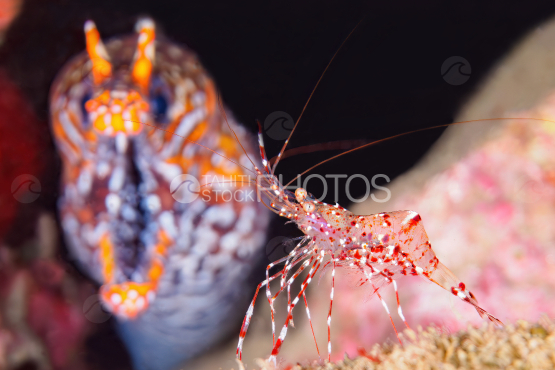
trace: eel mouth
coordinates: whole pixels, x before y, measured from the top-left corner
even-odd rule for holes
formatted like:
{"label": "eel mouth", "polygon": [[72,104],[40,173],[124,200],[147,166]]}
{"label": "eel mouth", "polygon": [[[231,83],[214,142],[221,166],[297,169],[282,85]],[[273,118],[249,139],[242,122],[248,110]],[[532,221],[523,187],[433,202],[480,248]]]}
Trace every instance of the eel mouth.
{"label": "eel mouth", "polygon": [[[169,243],[158,230],[146,202],[147,196],[139,155],[140,139],[136,137],[124,137],[109,138],[110,146],[116,149],[107,155],[114,166],[107,185],[108,193],[104,202],[108,211],[108,230],[100,244],[101,263],[104,273],[103,285],[100,289],[100,295],[105,306],[120,318],[127,319],[135,318],[146,309],[155,297],[157,281],[164,269],[163,258]],[[126,141],[122,144],[116,141]],[[163,253],[159,255],[159,248]]]}
{"label": "eel mouth", "polygon": [[123,156],[124,175],[126,179],[124,184],[119,193],[121,204],[118,212],[111,221],[110,229],[111,237],[114,248],[114,261],[121,271],[124,276],[129,280],[133,280],[140,271],[146,247],[144,239],[148,239],[145,228],[150,217],[147,209],[145,208],[144,195],[141,191],[143,180],[143,176],[137,162],[138,147],[135,138],[126,137],[128,142],[127,149]]}

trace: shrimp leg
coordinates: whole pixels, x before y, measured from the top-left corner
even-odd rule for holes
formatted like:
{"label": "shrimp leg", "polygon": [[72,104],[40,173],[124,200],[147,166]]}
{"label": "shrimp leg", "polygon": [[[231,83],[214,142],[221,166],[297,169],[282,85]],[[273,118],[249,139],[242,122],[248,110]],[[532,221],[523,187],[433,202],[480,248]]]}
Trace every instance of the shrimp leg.
{"label": "shrimp leg", "polygon": [[391,323],[393,327],[398,340],[402,346],[402,344],[403,344],[400,338],[397,330],[393,320],[386,302],[385,301],[379,293],[378,289],[376,289],[376,293],[380,300],[384,308],[390,319]]}
{"label": "shrimp leg", "polygon": [[[290,305],[288,309],[288,316],[281,331],[278,339],[273,347],[271,355],[268,360],[269,361],[276,365],[276,358],[286,335],[289,324],[293,317],[293,310],[300,298],[300,297],[307,287],[318,270],[323,259],[323,256],[318,256],[315,261],[310,270],[307,276],[303,282],[301,286],[301,290],[293,301]],[[310,262],[315,258],[312,256]]]}
{"label": "shrimp leg", "polygon": [[327,320],[328,332],[328,361],[332,362],[331,361],[331,317],[333,301],[334,293],[334,286],[336,266],[335,259],[333,259],[332,279],[332,283],[330,297],[330,304],[328,316]]}
{"label": "shrimp leg", "polygon": [[403,314],[398,293],[397,284],[395,280],[393,280],[393,284],[396,296],[398,310],[398,314],[401,318],[406,326],[409,330],[411,329],[408,324]]}

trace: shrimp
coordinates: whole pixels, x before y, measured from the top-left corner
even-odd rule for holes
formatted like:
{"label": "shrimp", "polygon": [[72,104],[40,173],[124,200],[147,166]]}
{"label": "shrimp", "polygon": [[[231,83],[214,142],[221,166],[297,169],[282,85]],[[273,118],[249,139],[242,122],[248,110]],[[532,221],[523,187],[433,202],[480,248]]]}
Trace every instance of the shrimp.
{"label": "shrimp", "polygon": [[[275,161],[271,167],[265,151],[262,129],[260,122],[258,136],[263,172],[250,160],[257,174],[257,191],[269,200],[268,208],[280,216],[289,219],[304,233],[304,237],[288,255],[269,264],[266,269],[266,279],[259,283],[241,326],[236,354],[238,360],[242,360],[242,348],[254,311],[254,306],[260,290],[264,288],[271,311],[273,346],[268,361],[274,365],[287,333],[289,325],[293,323],[293,310],[302,298],[304,303],[317,350],[319,354],[305,291],[318,271],[331,267],[331,282],[330,303],[327,318],[328,339],[327,350],[331,362],[331,317],[333,305],[336,269],[343,268],[362,275],[372,288],[371,295],[377,295],[390,319],[397,337],[401,341],[385,300],[381,297],[379,290],[393,283],[397,301],[397,311],[406,326],[410,328],[403,314],[397,288],[396,280],[407,275],[420,276],[438,285],[474,307],[480,316],[501,327],[503,323],[480,306],[475,296],[437,257],[432,248],[419,214],[411,210],[406,210],[368,215],[357,215],[338,204],[332,205],[320,201],[300,186],[293,193],[286,189],[292,181],[284,186],[275,175],[276,168],[314,92],[339,50],[354,31],[354,28],[328,63]],[[287,316],[276,341],[275,311],[274,301],[287,289]],[[378,142],[419,131],[415,130],[354,148],[321,162],[305,171],[300,176],[321,164],[337,157]],[[298,294],[291,300],[291,286],[302,273],[308,269],[308,273],[302,282]],[[279,278],[278,292],[271,292],[270,283]],[[271,276],[270,269],[283,262],[283,268]],[[426,129],[451,125],[447,124]]]}
{"label": "shrimp", "polygon": [[[242,347],[253,313],[255,302],[261,288],[265,287],[272,314],[273,348],[268,361],[275,363],[293,317],[293,310],[302,297],[310,320],[310,313],[306,300],[305,291],[317,272],[331,265],[332,281],[329,310],[327,318],[328,334],[328,360],[331,360],[331,317],[334,294],[335,273],[337,268],[349,269],[364,276],[380,300],[393,323],[389,309],[378,291],[393,282],[397,298],[397,312],[408,327],[399,302],[396,280],[406,275],[421,276],[438,285],[474,307],[480,316],[502,326],[502,322],[479,306],[475,296],[436,256],[431,246],[420,216],[417,212],[408,210],[366,215],[356,215],[338,204],[332,205],[319,201],[303,188],[297,188],[295,193],[288,191],[276,178],[274,170],[278,162],[270,169],[266,157],[262,133],[260,128],[259,141],[264,173],[257,168],[259,191],[270,200],[269,209],[295,223],[305,236],[287,256],[269,264],[266,269],[266,279],[258,285],[253,299],[248,309],[241,328],[236,354],[240,361],[242,357]],[[287,317],[276,341],[274,320],[275,314],[274,301],[286,288],[288,293]],[[308,268],[308,272],[296,297],[291,302],[290,289],[293,283]],[[270,282],[278,278],[280,282],[279,291],[271,293]],[[281,262],[286,262],[281,270],[270,276],[269,271]]]}

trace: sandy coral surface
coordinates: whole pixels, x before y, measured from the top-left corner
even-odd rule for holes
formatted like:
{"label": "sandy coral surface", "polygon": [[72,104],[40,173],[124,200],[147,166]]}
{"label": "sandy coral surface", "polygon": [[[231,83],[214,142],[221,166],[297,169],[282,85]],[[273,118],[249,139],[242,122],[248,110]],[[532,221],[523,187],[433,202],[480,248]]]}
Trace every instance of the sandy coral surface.
{"label": "sandy coral surface", "polygon": [[[361,351],[361,355],[352,359],[347,356],[336,363],[305,365],[300,364],[288,367],[291,370],[380,370],[393,369],[404,370],[420,369],[424,370],[441,369],[445,370],[466,369],[551,369],[555,367],[555,324],[544,317],[540,324],[534,324],[523,321],[497,329],[490,325],[484,325],[478,328],[470,327],[454,334],[447,334],[434,327],[430,327],[413,332],[405,331],[406,344],[402,347],[397,344],[375,345],[370,352]],[[272,369],[267,365],[263,364],[262,369]]]}

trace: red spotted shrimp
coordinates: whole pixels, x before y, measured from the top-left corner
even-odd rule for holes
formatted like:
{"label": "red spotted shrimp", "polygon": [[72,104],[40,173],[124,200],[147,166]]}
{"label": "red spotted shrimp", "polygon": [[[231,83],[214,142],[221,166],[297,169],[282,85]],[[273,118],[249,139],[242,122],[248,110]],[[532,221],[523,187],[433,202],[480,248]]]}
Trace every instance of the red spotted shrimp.
{"label": "red spotted shrimp", "polygon": [[[438,285],[474,307],[482,317],[502,326],[502,322],[479,306],[475,296],[437,257],[432,248],[419,213],[407,210],[366,215],[356,215],[338,204],[332,205],[320,201],[302,188],[297,188],[293,194],[274,176],[277,160],[271,169],[266,158],[261,130],[259,136],[260,149],[265,173],[256,168],[258,175],[258,190],[269,199],[268,207],[277,214],[294,222],[305,235],[288,255],[269,264],[266,269],[266,279],[259,284],[242,324],[236,353],[238,358],[242,359],[242,347],[253,313],[255,302],[261,288],[265,288],[272,315],[273,348],[268,361],[275,362],[293,318],[293,311],[302,297],[310,321],[310,314],[305,292],[317,272],[331,266],[331,281],[330,304],[327,318],[328,334],[328,361],[331,356],[331,317],[334,294],[335,273],[337,268],[344,268],[360,274],[380,300],[393,323],[388,306],[378,291],[392,283],[396,293],[398,314],[408,327],[399,302],[396,280],[407,275],[421,276]],[[286,289],[288,294],[287,317],[277,339],[274,320],[275,314],[274,302]],[[291,300],[290,289],[293,283],[306,269],[308,272],[301,285],[299,293]],[[280,282],[278,292],[271,292],[270,282],[278,278]],[[270,270],[282,262],[286,264],[276,273],[270,276]]]}
{"label": "red spotted shrimp", "polygon": [[[293,311],[302,298],[316,343],[306,295],[306,289],[319,271],[331,270],[331,285],[329,311],[327,317],[328,339],[328,361],[331,360],[331,323],[336,269],[343,268],[360,275],[365,284],[371,288],[370,295],[377,294],[393,325],[389,308],[379,291],[389,285],[393,285],[397,300],[397,312],[408,328],[400,303],[396,280],[407,275],[420,276],[438,285],[474,307],[481,317],[501,326],[502,322],[479,306],[475,296],[438,258],[433,250],[419,214],[415,211],[405,210],[367,215],[356,215],[338,204],[332,205],[319,201],[301,186],[292,193],[275,177],[275,170],[299,121],[300,116],[272,166],[265,152],[262,130],[259,124],[259,144],[264,173],[251,161],[257,173],[257,187],[262,199],[267,198],[266,206],[275,213],[291,220],[305,235],[288,255],[269,264],[266,269],[266,279],[257,285],[254,297],[249,306],[241,327],[236,354],[238,359],[242,360],[242,347],[253,315],[255,303],[261,288],[265,288],[265,293],[271,309],[273,345],[268,361],[275,364],[289,327],[293,322]],[[274,302],[283,291],[287,291],[287,316],[276,340],[275,311]],[[299,293],[292,300],[291,293],[292,284],[307,270],[306,276],[301,284]],[[271,291],[270,283],[279,278],[279,290]],[[339,156],[372,144],[372,143],[348,151],[324,161],[330,160]],[[271,274],[269,270],[284,262],[277,272]]]}

